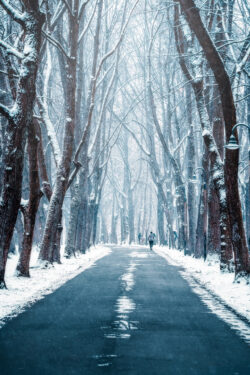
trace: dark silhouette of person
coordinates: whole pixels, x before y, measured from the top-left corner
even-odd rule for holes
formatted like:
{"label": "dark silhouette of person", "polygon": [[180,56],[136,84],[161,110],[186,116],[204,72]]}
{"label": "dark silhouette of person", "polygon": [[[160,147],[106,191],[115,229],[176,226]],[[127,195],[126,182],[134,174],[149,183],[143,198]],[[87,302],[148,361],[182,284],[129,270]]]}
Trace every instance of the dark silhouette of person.
{"label": "dark silhouette of person", "polygon": [[150,248],[150,250],[152,250],[154,242],[155,236],[155,234],[151,231],[148,237],[149,244]]}

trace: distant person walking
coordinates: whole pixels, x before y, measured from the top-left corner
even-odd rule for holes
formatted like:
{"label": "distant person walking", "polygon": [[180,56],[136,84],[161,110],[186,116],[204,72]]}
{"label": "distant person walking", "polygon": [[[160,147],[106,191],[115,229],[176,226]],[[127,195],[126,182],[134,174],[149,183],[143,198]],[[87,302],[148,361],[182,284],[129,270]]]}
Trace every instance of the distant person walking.
{"label": "distant person walking", "polygon": [[154,241],[155,237],[155,234],[151,231],[148,237],[148,238],[150,249],[151,251],[153,248]]}
{"label": "distant person walking", "polygon": [[140,232],[138,235],[138,242],[140,245],[141,241],[142,235]]}

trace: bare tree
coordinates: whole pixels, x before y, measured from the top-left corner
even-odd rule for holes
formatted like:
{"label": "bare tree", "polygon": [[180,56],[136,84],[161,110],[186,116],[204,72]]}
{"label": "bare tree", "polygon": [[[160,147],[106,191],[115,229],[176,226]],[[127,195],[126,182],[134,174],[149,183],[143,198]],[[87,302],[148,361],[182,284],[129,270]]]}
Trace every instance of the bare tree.
{"label": "bare tree", "polygon": [[40,9],[38,1],[22,1],[24,11],[22,12],[12,7],[8,1],[1,0],[0,4],[13,20],[19,24],[23,33],[22,50],[12,46],[1,40],[0,43],[1,47],[5,49],[8,55],[14,56],[20,62],[18,82],[16,88],[16,93],[14,102],[11,108],[8,108],[2,104],[0,106],[0,112],[8,121],[6,132],[8,136],[4,152],[4,158],[3,187],[1,195],[0,216],[1,235],[0,236],[0,286],[2,289],[5,285],[4,278],[8,251],[14,228],[21,199],[23,161],[27,130],[33,126],[33,110],[36,93],[36,78],[41,40],[41,32],[44,21],[44,16]]}

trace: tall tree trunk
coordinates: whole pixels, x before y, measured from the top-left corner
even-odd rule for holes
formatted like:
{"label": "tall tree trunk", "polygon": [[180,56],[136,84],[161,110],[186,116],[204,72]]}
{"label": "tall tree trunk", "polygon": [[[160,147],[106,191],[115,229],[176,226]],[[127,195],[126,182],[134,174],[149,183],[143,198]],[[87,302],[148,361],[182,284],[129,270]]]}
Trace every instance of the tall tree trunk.
{"label": "tall tree trunk", "polygon": [[207,190],[208,183],[207,178],[208,160],[209,162],[208,156],[208,152],[206,148],[203,156],[202,165],[203,170],[202,177],[202,183],[201,188],[199,205],[198,212],[198,216],[196,232],[195,256],[194,257],[199,258],[203,256],[205,261],[207,254],[207,210],[208,212],[207,205],[208,188]]}
{"label": "tall tree trunk", "polygon": [[69,258],[73,255],[75,255],[76,245],[76,236],[79,217],[79,212],[81,205],[81,198],[79,188],[80,182],[79,180],[80,176],[78,176],[77,180],[73,185],[70,190],[71,191],[70,212],[66,244],[65,251],[65,255],[68,259]]}
{"label": "tall tree trunk", "polygon": [[[250,132],[248,132],[248,180],[246,184],[246,228],[247,240],[248,248],[250,251]],[[250,100],[248,100],[247,105],[247,118],[248,122],[246,123],[250,124]],[[247,88],[246,93],[249,98],[250,94],[250,79],[248,76],[247,80],[248,84]],[[250,67],[250,62],[249,65]]]}
{"label": "tall tree trunk", "polygon": [[217,196],[213,181],[210,175],[209,193],[208,196],[208,228],[207,243],[208,247],[207,248],[207,252],[212,254],[215,253],[219,254],[220,253],[221,243],[221,238],[220,227],[218,224],[220,221],[220,210],[218,196]]}
{"label": "tall tree trunk", "polygon": [[25,17],[16,10],[11,11],[12,7],[8,4],[8,8],[2,4],[5,9],[16,21],[20,23],[25,32],[24,41],[24,46],[25,56],[22,56],[19,79],[17,87],[16,100],[11,112],[5,106],[0,105],[0,113],[7,117],[8,123],[6,130],[8,135],[6,147],[4,153],[3,191],[2,189],[0,212],[0,288],[5,287],[4,277],[8,251],[13,233],[21,198],[23,164],[24,154],[24,147],[28,128],[33,126],[33,110],[36,93],[36,79],[41,38],[41,31],[44,20],[44,16],[40,11],[38,1],[34,0],[33,2],[23,1],[25,9]]}
{"label": "tall tree trunk", "polygon": [[88,211],[89,207],[88,203],[88,199],[85,195],[82,202],[82,211],[83,215],[82,220],[83,225],[82,226],[82,231],[81,248],[81,252],[84,253],[85,253],[88,247],[87,227],[88,223]]}
{"label": "tall tree trunk", "polygon": [[157,198],[157,215],[159,239],[160,245],[164,245],[165,243],[164,223],[164,205],[162,201],[161,195],[158,191]]}
{"label": "tall tree trunk", "polygon": [[111,232],[111,236],[110,240],[112,244],[113,243],[117,244],[117,224],[118,216],[116,212],[115,198],[115,194],[113,192],[112,209],[112,213]]}
{"label": "tall tree trunk", "polygon": [[24,221],[24,227],[22,247],[20,254],[19,259],[16,270],[18,276],[30,277],[29,270],[30,258],[32,249],[33,237],[35,225],[36,217],[40,200],[42,195],[40,188],[39,176],[38,167],[38,159],[37,154],[38,144],[39,140],[37,136],[35,126],[29,128],[28,141],[29,169],[29,199],[27,203],[21,204],[21,210],[23,215]]}
{"label": "tall tree trunk", "polygon": [[[199,11],[195,4],[194,0],[177,0],[181,5],[188,23],[191,29],[195,34],[201,46],[213,72],[217,83],[221,98],[222,108],[225,126],[226,140],[228,142],[234,125],[236,124],[236,113],[230,79],[221,58],[204,25],[201,19]],[[235,271],[237,276],[245,275],[249,273],[248,264],[248,251],[246,243],[245,230],[244,230],[240,199],[238,185],[238,173],[239,151],[226,150],[224,172],[225,170],[226,194],[227,207],[229,214],[229,218],[231,233],[230,233],[232,241],[235,258]]]}
{"label": "tall tree trunk", "polygon": [[[190,253],[193,254],[195,250],[195,245],[196,223],[196,197],[195,186],[192,180],[194,175],[195,167],[195,153],[194,136],[192,120],[190,116],[190,134],[188,138],[187,155],[187,161],[188,165],[187,166],[188,188],[188,248]],[[191,112],[191,109],[188,111]],[[190,99],[190,94],[189,97]]]}
{"label": "tall tree trunk", "polygon": [[79,0],[75,0],[72,12],[69,12],[69,56],[65,68],[67,70],[66,81],[66,119],[64,137],[62,155],[57,170],[55,184],[49,206],[48,213],[39,255],[39,260],[46,262],[50,261],[53,250],[53,246],[56,241],[56,235],[60,219],[61,211],[68,183],[73,151],[74,141],[74,134],[76,114],[76,83],[77,61],[79,26],[78,14],[79,10]]}
{"label": "tall tree trunk", "polygon": [[[220,213],[220,219],[219,223],[221,232],[221,263],[220,265],[222,270],[231,270],[232,251],[230,231],[228,207],[225,194],[226,190],[226,186],[223,168],[223,164],[219,154],[215,140],[211,131],[209,115],[205,103],[203,92],[203,82],[202,78],[196,76],[197,66],[195,70],[191,63],[191,65],[194,72],[194,78],[191,74],[185,62],[185,58],[183,56],[185,50],[184,47],[186,43],[185,40],[185,35],[180,27],[176,27],[175,32],[176,45],[180,59],[179,59],[182,70],[185,76],[191,83],[194,91],[198,112],[203,133],[202,133],[204,142],[207,148],[209,154],[211,174],[219,201]],[[176,26],[180,24],[179,12],[177,7],[175,7],[175,24]]]}

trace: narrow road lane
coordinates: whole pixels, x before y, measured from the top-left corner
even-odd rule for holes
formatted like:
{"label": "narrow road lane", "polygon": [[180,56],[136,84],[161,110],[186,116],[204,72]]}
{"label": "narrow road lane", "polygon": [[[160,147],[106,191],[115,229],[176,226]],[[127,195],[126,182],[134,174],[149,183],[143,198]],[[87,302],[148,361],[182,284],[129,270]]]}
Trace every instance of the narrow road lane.
{"label": "narrow road lane", "polygon": [[164,259],[146,249],[136,247],[132,248],[115,247],[110,255],[98,261],[95,266],[79,275],[11,321],[0,330],[0,375],[63,375],[76,374],[93,375],[98,374],[131,375],[250,375],[250,348],[231,328],[208,309],[180,275],[177,267],[169,265]]}

